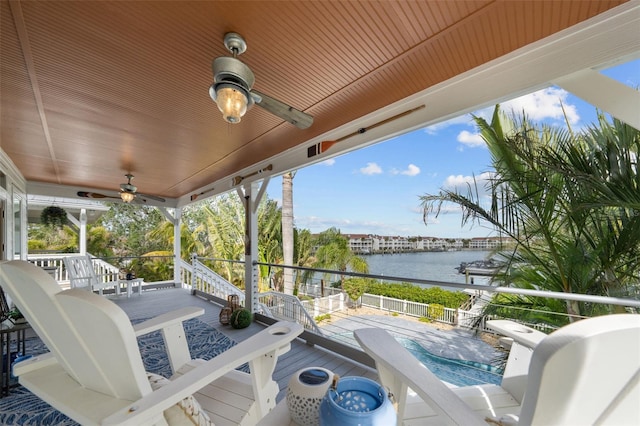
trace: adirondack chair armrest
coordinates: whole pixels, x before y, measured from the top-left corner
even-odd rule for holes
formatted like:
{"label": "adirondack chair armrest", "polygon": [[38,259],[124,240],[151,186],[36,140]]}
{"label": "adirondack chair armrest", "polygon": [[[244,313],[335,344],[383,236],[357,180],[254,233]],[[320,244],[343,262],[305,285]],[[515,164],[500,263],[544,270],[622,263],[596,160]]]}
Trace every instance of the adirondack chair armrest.
{"label": "adirondack chair armrest", "polygon": [[53,365],[58,363],[57,359],[50,353],[45,353],[33,357],[23,361],[17,363],[13,365],[13,374],[19,377],[19,376],[48,366]]}
{"label": "adirondack chair armrest", "polygon": [[192,359],[189,350],[183,326],[184,321],[197,317],[204,314],[204,309],[196,307],[186,307],[165,313],[138,324],[134,326],[134,331],[137,337],[151,332],[159,330],[161,331],[170,365],[174,373]]}
{"label": "adirondack chair armrest", "polygon": [[[272,381],[272,368],[263,368],[263,362],[269,363],[271,367],[275,366],[275,355],[281,353],[284,347],[289,346],[291,341],[303,332],[303,327],[299,324],[287,322],[278,322],[257,334],[233,347],[212,359],[201,364],[173,380],[168,384],[104,419],[103,425],[136,425],[147,424],[155,419],[164,411],[188,396],[193,394],[210,383],[245,363],[249,362],[255,391],[259,393],[267,381]],[[262,395],[255,395],[257,402]],[[275,404],[275,399],[271,403],[271,409]]]}
{"label": "adirondack chair armrest", "polygon": [[176,324],[180,324],[185,321],[200,316],[204,314],[204,309],[197,307],[186,307],[162,314],[133,326],[136,336],[141,336]]}
{"label": "adirondack chair armrest", "polygon": [[486,425],[483,418],[476,413],[446,385],[421,363],[385,330],[376,328],[357,329],[354,333],[356,339],[365,352],[374,359],[382,384],[390,389],[398,401],[398,424],[401,424],[407,395],[407,388],[411,389],[448,423],[463,425]]}
{"label": "adirondack chair armrest", "polygon": [[491,320],[486,323],[487,327],[498,333],[511,338],[517,343],[530,349],[533,349],[548,335],[532,328],[516,322],[508,320]]}

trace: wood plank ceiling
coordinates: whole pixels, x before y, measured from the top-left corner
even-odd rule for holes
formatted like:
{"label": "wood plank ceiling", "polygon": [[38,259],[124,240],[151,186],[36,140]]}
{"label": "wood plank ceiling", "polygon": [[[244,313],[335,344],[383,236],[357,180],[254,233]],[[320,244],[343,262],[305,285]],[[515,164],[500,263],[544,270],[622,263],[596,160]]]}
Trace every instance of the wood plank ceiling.
{"label": "wood plank ceiling", "polygon": [[[1,146],[28,181],[116,191],[128,171],[136,175],[135,183],[142,192],[174,199],[306,142],[319,135],[624,3],[619,1],[253,1],[29,1],[1,0]],[[255,88],[316,117],[311,128],[302,131],[255,106],[237,125],[226,124],[208,94],[212,58],[229,55],[222,43],[224,33],[235,30],[246,38],[249,50],[240,57],[256,75]]]}

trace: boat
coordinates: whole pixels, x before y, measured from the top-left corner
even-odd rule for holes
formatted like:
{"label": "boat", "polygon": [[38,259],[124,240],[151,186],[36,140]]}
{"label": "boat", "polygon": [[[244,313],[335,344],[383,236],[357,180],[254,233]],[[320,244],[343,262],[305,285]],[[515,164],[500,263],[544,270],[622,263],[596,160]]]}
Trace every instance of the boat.
{"label": "boat", "polygon": [[478,260],[470,262],[461,262],[460,266],[457,267],[458,272],[462,274],[474,275],[487,276],[491,276],[496,274],[504,264],[500,262],[493,259],[489,259],[487,260]]}

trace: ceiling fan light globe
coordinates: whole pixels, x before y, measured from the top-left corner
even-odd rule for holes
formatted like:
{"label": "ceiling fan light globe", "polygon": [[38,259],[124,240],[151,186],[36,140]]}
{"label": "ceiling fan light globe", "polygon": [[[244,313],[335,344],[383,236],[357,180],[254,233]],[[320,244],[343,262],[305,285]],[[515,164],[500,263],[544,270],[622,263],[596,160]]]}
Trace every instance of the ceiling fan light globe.
{"label": "ceiling fan light globe", "polygon": [[132,202],[134,200],[135,196],[136,195],[130,192],[122,192],[121,191],[120,196],[123,202],[128,203]]}
{"label": "ceiling fan light globe", "polygon": [[216,90],[216,96],[215,100],[220,111],[222,112],[224,120],[232,124],[239,123],[242,116],[246,113],[249,100],[246,94],[230,85],[219,85]]}

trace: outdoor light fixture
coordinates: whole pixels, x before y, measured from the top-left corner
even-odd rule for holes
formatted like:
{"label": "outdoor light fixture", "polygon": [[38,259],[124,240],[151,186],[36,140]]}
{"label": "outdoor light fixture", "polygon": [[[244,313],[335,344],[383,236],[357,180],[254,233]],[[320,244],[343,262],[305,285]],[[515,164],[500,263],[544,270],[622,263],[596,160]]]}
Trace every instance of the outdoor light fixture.
{"label": "outdoor light fixture", "polygon": [[246,113],[250,100],[250,96],[247,90],[242,86],[227,82],[211,85],[210,92],[210,96],[216,103],[220,111],[222,112],[224,120],[232,124],[240,122],[242,116]]}
{"label": "outdoor light fixture", "polygon": [[120,193],[120,194],[122,201],[126,203],[129,203],[133,201],[135,197],[135,194],[130,192],[124,192],[124,191]]}
{"label": "outdoor light fixture", "polygon": [[239,35],[235,33],[226,33],[224,40],[225,46],[233,55],[233,57],[218,57],[213,61],[212,66],[214,81],[209,90],[209,95],[217,105],[222,114],[225,121],[232,124],[239,123],[242,117],[250,106],[254,104],[254,100],[250,92],[255,80],[253,72],[244,63],[237,59],[237,55],[239,55],[246,51],[247,46],[243,38]]}
{"label": "outdoor light fixture", "polygon": [[257,105],[301,129],[307,129],[313,122],[313,117],[263,93],[253,90],[255,80],[254,75],[250,68],[236,57],[246,52],[247,45],[241,34],[230,32],[224,35],[224,45],[233,57],[224,56],[215,58],[212,64],[212,68],[214,80],[209,89],[209,95],[216,104],[223,115],[224,120],[231,124],[239,123],[242,117],[253,105]]}

